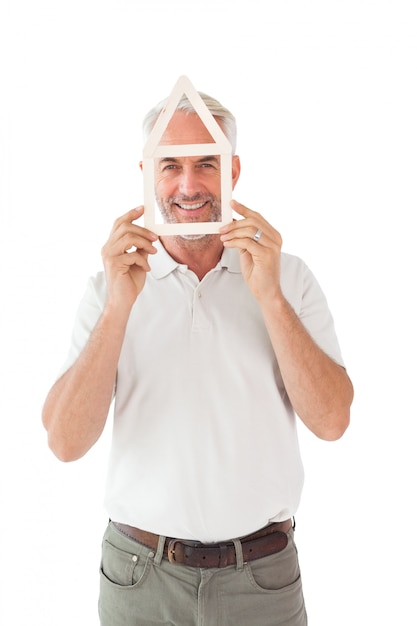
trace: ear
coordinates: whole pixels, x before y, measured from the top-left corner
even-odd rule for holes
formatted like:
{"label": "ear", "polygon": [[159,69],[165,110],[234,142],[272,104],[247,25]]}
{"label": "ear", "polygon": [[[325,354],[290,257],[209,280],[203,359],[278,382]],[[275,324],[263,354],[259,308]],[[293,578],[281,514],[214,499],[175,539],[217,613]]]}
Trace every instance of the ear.
{"label": "ear", "polygon": [[239,178],[241,169],[240,159],[239,156],[235,155],[232,158],[232,188],[233,190]]}
{"label": "ear", "polygon": [[140,161],[139,164],[140,169],[143,173],[143,161]]}

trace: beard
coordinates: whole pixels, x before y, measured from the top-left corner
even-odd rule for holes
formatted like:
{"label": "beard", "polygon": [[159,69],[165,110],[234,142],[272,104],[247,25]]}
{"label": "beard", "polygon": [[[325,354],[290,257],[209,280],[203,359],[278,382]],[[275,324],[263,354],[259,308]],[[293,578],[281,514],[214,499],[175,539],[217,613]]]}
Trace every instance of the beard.
{"label": "beard", "polygon": [[[221,222],[222,216],[221,204],[217,197],[211,194],[203,194],[199,193],[192,196],[181,196],[169,197],[165,199],[161,198],[155,198],[163,219],[165,223],[171,224],[180,223],[176,218],[173,206],[177,204],[190,203],[196,204],[197,203],[210,202],[210,210],[207,222]],[[194,242],[197,247],[202,250],[211,244],[212,240],[218,236],[211,234],[197,233],[195,234],[179,234],[174,236],[179,245],[182,247],[181,241],[184,245],[188,242]],[[195,223],[199,221],[199,217],[193,217],[193,211],[189,210],[190,215],[188,220],[182,223]]]}
{"label": "beard", "polygon": [[[175,205],[191,204],[206,203],[210,203],[210,211],[206,222],[220,222],[222,217],[221,203],[216,197],[211,194],[196,194],[192,197],[186,196],[181,196],[171,197],[164,199],[162,198],[156,199],[160,212],[165,223],[171,224],[178,223],[178,219],[176,218],[174,209]],[[193,210],[189,210],[189,218],[182,223],[197,223],[201,218],[193,216]],[[180,235],[184,238],[190,240],[200,239],[206,236],[205,234],[193,234],[191,235]]]}

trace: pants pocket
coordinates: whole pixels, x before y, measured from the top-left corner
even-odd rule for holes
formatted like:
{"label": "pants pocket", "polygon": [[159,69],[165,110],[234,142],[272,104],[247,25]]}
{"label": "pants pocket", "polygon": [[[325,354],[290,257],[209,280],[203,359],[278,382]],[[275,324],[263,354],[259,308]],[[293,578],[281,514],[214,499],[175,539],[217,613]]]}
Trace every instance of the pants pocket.
{"label": "pants pocket", "polygon": [[297,550],[293,538],[292,533],[290,533],[288,539],[288,545],[283,551],[255,561],[249,562],[245,565],[245,570],[252,586],[258,590],[271,591],[278,591],[285,588],[294,583],[300,578],[300,571]]}
{"label": "pants pocket", "polygon": [[148,569],[148,558],[140,555],[139,551],[135,552],[127,551],[114,545],[109,540],[104,540],[102,548],[101,573],[110,583],[122,587],[128,587],[136,585],[142,581]]}

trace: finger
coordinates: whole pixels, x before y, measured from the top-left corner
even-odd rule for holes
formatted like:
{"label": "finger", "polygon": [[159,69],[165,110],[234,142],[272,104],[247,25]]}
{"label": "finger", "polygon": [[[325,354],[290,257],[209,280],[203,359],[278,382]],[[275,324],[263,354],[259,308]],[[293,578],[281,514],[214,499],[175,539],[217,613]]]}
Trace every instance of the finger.
{"label": "finger", "polygon": [[220,236],[221,241],[225,242],[237,239],[252,240],[256,243],[263,245],[267,245],[271,244],[271,239],[266,232],[257,226],[245,220],[241,220],[239,225],[236,226],[232,229]]}
{"label": "finger", "polygon": [[246,251],[250,253],[253,257],[259,257],[265,254],[265,251],[269,251],[272,252],[273,248],[269,246],[265,245],[261,245],[256,241],[252,238],[246,237],[241,239],[237,238],[228,240],[223,242],[224,248],[237,248],[242,252]]}
{"label": "finger", "polygon": [[117,236],[113,235],[103,247],[102,250],[102,255],[103,259],[108,258],[114,258],[122,256],[126,253],[129,253],[137,251],[142,252],[146,255],[151,254],[156,254],[157,250],[147,238],[132,232],[128,232],[121,236]]}
{"label": "finger", "polygon": [[244,205],[239,203],[235,200],[231,200],[231,206],[234,211],[235,211],[240,215],[244,217],[249,217],[257,214],[255,212]]}
{"label": "finger", "polygon": [[135,269],[146,272],[150,271],[150,267],[147,256],[138,251],[130,251],[116,257],[110,257],[105,260],[105,266],[109,275],[115,277],[118,275],[126,274]]}
{"label": "finger", "polygon": [[133,247],[144,248],[150,253],[155,253],[156,249],[150,244],[158,239],[157,235],[151,231],[139,225],[132,222],[132,219],[136,219],[143,214],[143,207],[139,207],[128,212],[115,220],[114,224],[105,248],[109,250],[111,254],[119,254],[128,250]]}
{"label": "finger", "polygon": [[142,251],[148,254],[154,254],[158,251],[146,237],[140,236],[133,233],[127,233],[123,236],[109,241],[103,248],[103,253],[108,256],[119,256],[125,253],[135,251]]}
{"label": "finger", "polygon": [[260,228],[264,231],[273,230],[271,226],[260,213],[254,211],[243,205],[233,200],[231,202],[232,208],[244,218],[243,220],[234,220],[220,229],[220,233],[224,233],[239,229],[244,225],[248,226],[250,225],[254,227],[253,235]]}
{"label": "finger", "polygon": [[128,252],[134,250],[143,251],[149,254],[155,254],[158,250],[152,245],[153,238],[151,238],[151,242],[148,238],[149,235],[146,233],[139,233],[129,232],[115,242],[115,247],[116,253],[121,253]]}
{"label": "finger", "polygon": [[124,253],[121,257],[122,263],[129,267],[136,266],[146,271],[150,271],[150,266],[148,262],[147,254],[140,250],[133,250],[132,252],[128,252]]}
{"label": "finger", "polygon": [[144,207],[143,205],[131,210],[126,213],[115,220],[113,227],[112,232],[116,232],[122,229],[127,229],[131,227],[138,232],[142,232],[146,237],[152,240],[156,240],[158,237],[155,233],[148,229],[138,224],[134,224],[133,222],[141,217],[144,213]]}
{"label": "finger", "polygon": [[137,219],[138,219],[143,215],[144,211],[144,206],[142,205],[130,210],[126,213],[116,219],[114,223],[114,228],[116,228],[121,224],[127,222],[132,222]]}

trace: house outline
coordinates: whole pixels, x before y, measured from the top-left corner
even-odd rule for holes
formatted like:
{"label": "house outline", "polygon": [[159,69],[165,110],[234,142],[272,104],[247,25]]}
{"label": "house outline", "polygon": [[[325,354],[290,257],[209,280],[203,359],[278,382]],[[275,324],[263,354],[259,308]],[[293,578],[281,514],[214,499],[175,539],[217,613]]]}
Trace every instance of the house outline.
{"label": "house outline", "polygon": [[[142,163],[144,199],[144,226],[159,235],[179,235],[218,233],[221,226],[231,222],[233,218],[230,203],[232,196],[232,149],[231,144],[199,94],[186,76],[181,76],[175,85],[144,146]],[[187,156],[208,156],[215,155],[220,156],[221,194],[221,220],[213,222],[190,222],[169,224],[157,221],[156,217],[155,182],[154,159],[172,156],[178,157]],[[199,144],[159,145],[164,133],[183,95],[187,97],[199,117],[206,127],[213,140],[211,143]]]}

